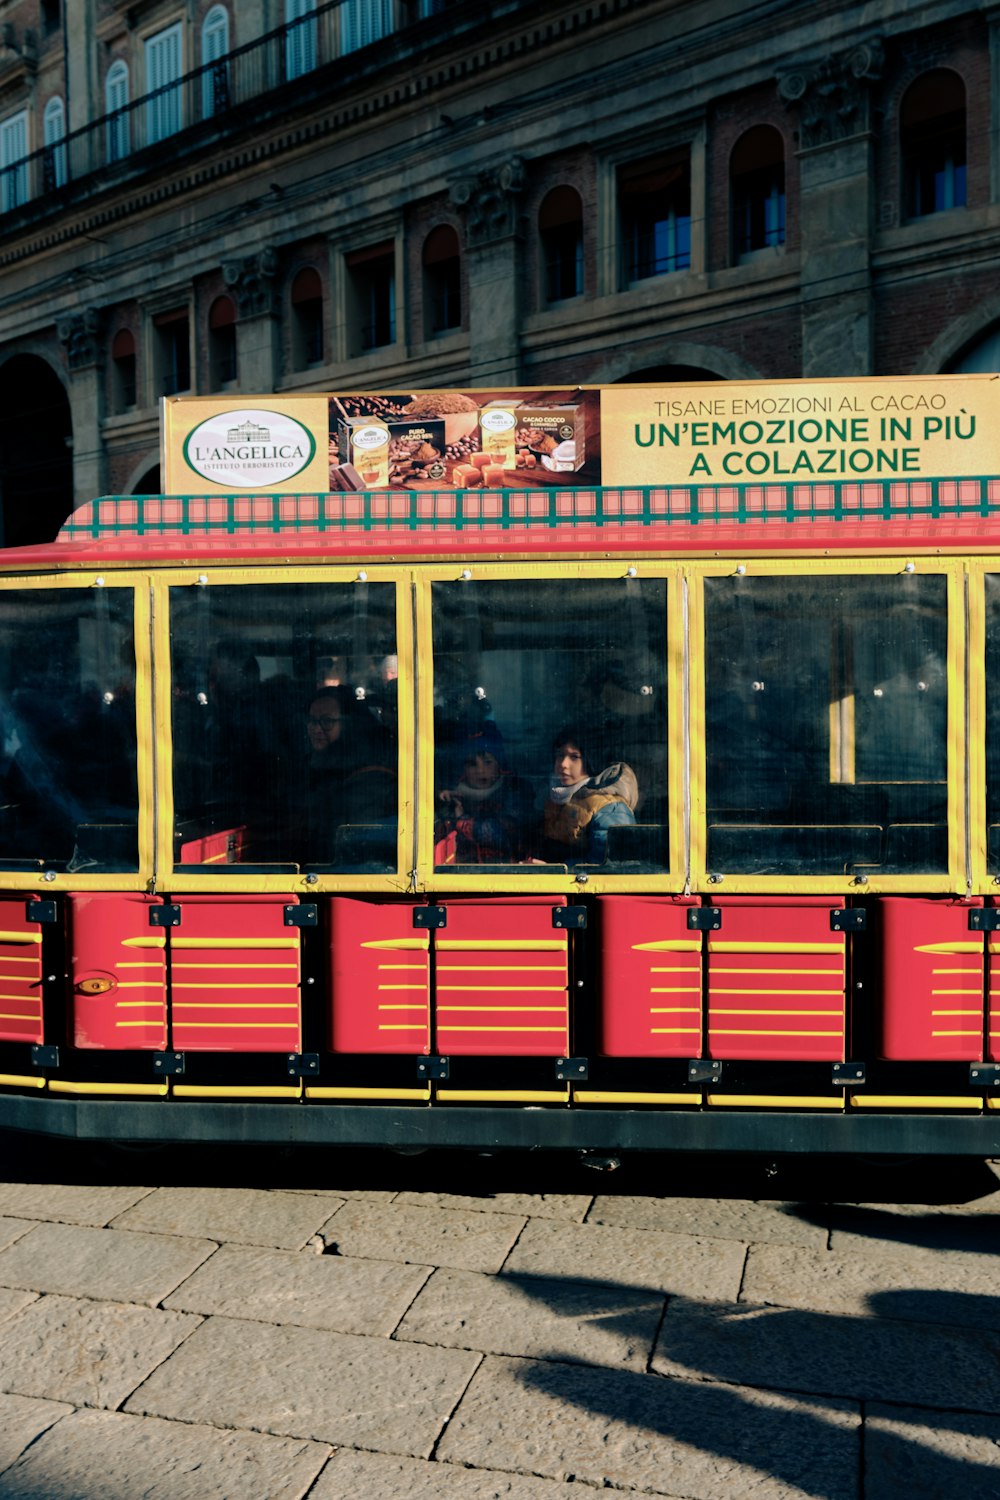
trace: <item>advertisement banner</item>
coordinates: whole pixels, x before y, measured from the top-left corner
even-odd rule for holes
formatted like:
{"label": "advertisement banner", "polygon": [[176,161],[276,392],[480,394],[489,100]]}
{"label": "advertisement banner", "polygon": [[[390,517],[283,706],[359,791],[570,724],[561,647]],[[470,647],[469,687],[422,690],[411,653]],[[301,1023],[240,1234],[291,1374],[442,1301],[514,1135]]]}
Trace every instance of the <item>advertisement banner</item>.
{"label": "advertisement banner", "polygon": [[973,477],[1000,474],[1000,383],[995,375],[946,375],[821,381],[709,382],[686,385],[454,390],[222,397],[174,397],[162,405],[162,482],[165,495],[253,493],[269,494],[444,490],[547,490],[645,486],[755,486]]}

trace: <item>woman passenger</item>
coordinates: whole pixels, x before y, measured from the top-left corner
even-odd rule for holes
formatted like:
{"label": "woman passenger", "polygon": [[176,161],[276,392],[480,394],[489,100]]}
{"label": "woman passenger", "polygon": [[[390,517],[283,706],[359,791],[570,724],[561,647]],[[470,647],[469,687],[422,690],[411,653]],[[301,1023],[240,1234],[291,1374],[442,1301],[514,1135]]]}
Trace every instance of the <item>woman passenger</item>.
{"label": "woman passenger", "polygon": [[574,727],[566,727],[558,732],[551,744],[554,758],[552,784],[544,806],[542,836],[544,857],[547,862],[601,864],[607,859],[608,828],[635,824],[634,810],[638,800],[638,785],[632,768],[624,762],[613,762],[600,769],[587,737]]}

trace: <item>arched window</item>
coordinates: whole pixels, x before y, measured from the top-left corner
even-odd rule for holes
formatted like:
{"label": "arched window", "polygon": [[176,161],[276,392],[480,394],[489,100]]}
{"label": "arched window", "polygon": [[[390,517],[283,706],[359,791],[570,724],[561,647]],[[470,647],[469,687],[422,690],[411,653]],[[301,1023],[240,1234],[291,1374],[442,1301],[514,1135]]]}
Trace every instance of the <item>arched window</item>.
{"label": "arched window", "polygon": [[45,191],[63,187],[67,180],[67,164],[65,140],[65,112],[62,98],[54,95],[46,104],[43,115],[43,139],[44,151],[43,166]]}
{"label": "arched window", "polygon": [[109,162],[121,160],[130,153],[130,119],[127,109],[129,101],[129,77],[128,66],[122,59],[118,59],[109,68],[105,82],[106,138],[107,157]]}
{"label": "arched window", "polygon": [[292,317],[292,367],[299,370],[322,364],[324,356],[324,313],[322,284],[318,272],[312,267],[304,267],[294,276],[290,293]]}
{"label": "arched window", "polygon": [[690,152],[686,147],[622,164],[617,170],[617,188],[623,285],[630,286],[647,279],[689,268],[691,263],[691,177]]}
{"label": "arched window", "polygon": [[317,25],[315,16],[316,0],[285,0],[285,52],[286,78],[292,81],[317,67]]}
{"label": "arched window", "polygon": [[571,187],[560,186],[551,190],[542,202],[539,213],[539,229],[544,269],[544,300],[551,303],[582,295],[584,288],[583,235],[583,207],[579,193]]}
{"label": "arched window", "polygon": [[237,374],[236,315],[234,304],[228,296],[221,296],[212,303],[209,312],[209,347],[210,381],[212,389],[217,390],[235,382]]}
{"label": "arched window", "polygon": [[784,142],[778,130],[767,124],[749,129],[736,143],[730,159],[730,174],[732,229],[732,252],[734,261],[739,262],[764,249],[783,245],[785,241],[785,187]]}
{"label": "arched window", "polygon": [[966,206],[966,104],[964,83],[956,73],[947,69],[935,69],[921,76],[905,91],[900,112],[900,138],[903,180],[903,212],[908,219]]}
{"label": "arched window", "polygon": [[137,368],[135,338],[129,329],[120,329],[113,337],[111,346],[112,406],[115,413],[122,413],[135,407],[137,396]]}
{"label": "arched window", "polygon": [[202,77],[202,115],[205,119],[229,109],[229,74],[226,56],[230,49],[228,12],[223,5],[215,5],[208,13],[203,23],[201,35],[201,62],[204,70]]}
{"label": "arched window", "polygon": [[460,245],[456,230],[451,225],[440,225],[431,232],[424,242],[422,254],[425,316],[425,336],[430,337],[462,326]]}

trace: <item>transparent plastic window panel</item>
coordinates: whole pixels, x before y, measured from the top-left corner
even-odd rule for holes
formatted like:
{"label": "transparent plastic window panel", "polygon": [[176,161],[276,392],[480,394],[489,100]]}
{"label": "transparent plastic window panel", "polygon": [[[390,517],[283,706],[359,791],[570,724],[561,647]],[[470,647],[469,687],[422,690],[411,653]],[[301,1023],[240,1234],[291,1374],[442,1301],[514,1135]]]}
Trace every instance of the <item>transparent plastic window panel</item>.
{"label": "transparent plastic window panel", "polygon": [[601,579],[442,582],[432,585],[435,758],[432,816],[437,870],[485,874],[489,867],[523,874],[556,866],[608,873],[662,873],[668,869],[668,764],[666,584],[663,580]]}
{"label": "transparent plastic window panel", "polygon": [[398,792],[396,681],[395,587],[389,583],[260,584],[173,588],[170,592],[175,863],[210,873],[377,873],[395,870]]}
{"label": "transparent plastic window panel", "polygon": [[138,870],[138,811],[133,596],[129,589],[44,589],[0,591],[0,767],[0,870],[92,874]]}
{"label": "transparent plastic window panel", "polygon": [[780,578],[733,576],[705,580],[705,675],[708,869],[762,875],[922,874],[947,871],[947,586],[945,577],[896,576]]}

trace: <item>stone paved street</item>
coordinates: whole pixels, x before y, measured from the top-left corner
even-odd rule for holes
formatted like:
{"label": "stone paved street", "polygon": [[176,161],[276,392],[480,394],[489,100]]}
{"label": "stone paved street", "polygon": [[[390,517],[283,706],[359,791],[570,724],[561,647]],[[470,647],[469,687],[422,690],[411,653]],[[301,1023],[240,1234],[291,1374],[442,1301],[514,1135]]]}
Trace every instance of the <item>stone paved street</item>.
{"label": "stone paved street", "polygon": [[564,1157],[172,1149],[150,1155],[2,1137],[0,1141],[0,1498],[15,1500],[581,1500],[600,1489],[694,1500],[997,1500],[1000,1495],[1000,1166],[973,1162],[885,1163],[633,1157],[609,1174]]}

